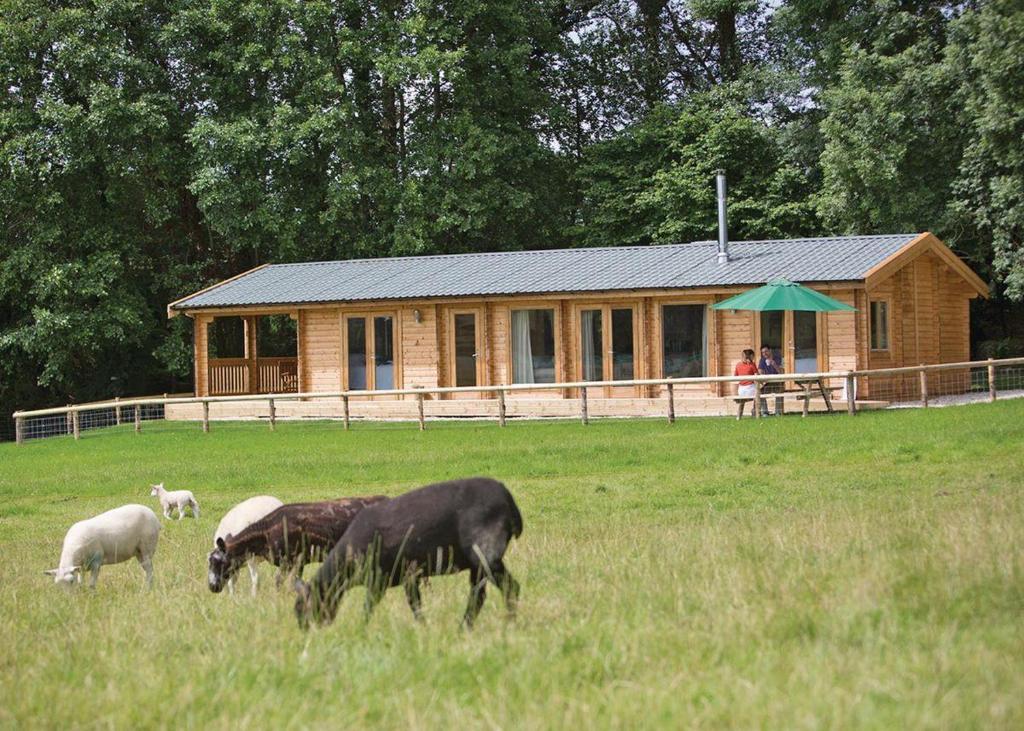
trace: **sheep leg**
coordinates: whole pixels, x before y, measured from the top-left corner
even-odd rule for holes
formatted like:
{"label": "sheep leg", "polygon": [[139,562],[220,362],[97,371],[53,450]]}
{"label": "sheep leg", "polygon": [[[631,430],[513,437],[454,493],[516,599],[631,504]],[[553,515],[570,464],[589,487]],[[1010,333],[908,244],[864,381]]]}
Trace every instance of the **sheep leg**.
{"label": "sheep leg", "polygon": [[179,503],[177,506],[178,518],[179,521],[183,519],[185,513],[183,505]]}
{"label": "sheep leg", "polygon": [[153,572],[152,557],[140,558],[139,561],[145,573],[145,584],[147,589],[151,589],[153,580]]}
{"label": "sheep leg", "polygon": [[233,576],[228,579],[227,585],[229,591],[229,595],[233,595],[234,591],[235,577]]}
{"label": "sheep leg", "polygon": [[254,598],[257,595],[259,576],[255,561],[254,559],[250,559],[247,564],[251,580],[251,594]]}
{"label": "sheep leg", "polygon": [[478,568],[470,570],[470,592],[466,611],[463,620],[463,624],[466,629],[472,629],[475,620],[484,603],[486,596],[487,573],[483,570]]}
{"label": "sheep leg", "polygon": [[420,590],[420,581],[418,575],[405,580],[405,589],[407,600],[412,611],[416,621],[423,622],[423,617],[421,609],[422,604]]}
{"label": "sheep leg", "polygon": [[171,505],[167,504],[163,506],[163,514],[166,519],[171,519]]}
{"label": "sheep leg", "polygon": [[90,589],[95,589],[96,587],[101,564],[98,562],[94,562],[90,567],[91,574]]}
{"label": "sheep leg", "polygon": [[199,519],[200,513],[198,502],[193,500],[191,504],[192,508],[193,516],[195,519]]}
{"label": "sheep leg", "polygon": [[508,614],[510,618],[514,618],[516,614],[520,585],[505,568],[502,561],[499,560],[493,568],[491,577],[495,584],[502,592]]}

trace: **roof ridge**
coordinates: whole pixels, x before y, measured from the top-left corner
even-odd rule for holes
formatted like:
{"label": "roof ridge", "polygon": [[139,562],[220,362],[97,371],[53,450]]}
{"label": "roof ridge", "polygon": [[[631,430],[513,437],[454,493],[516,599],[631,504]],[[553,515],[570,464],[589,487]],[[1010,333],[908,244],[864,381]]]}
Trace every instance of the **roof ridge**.
{"label": "roof ridge", "polygon": [[[432,260],[459,257],[521,256],[577,252],[644,250],[706,245],[717,245],[717,240],[708,239],[674,243],[618,246],[581,247],[566,247],[551,249],[535,249],[504,251],[491,251],[429,254],[380,257],[368,257],[353,259],[338,259],[307,262],[286,262],[267,264],[264,268],[314,266],[343,263],[352,264],[409,260]],[[882,234],[834,235],[771,239],[737,240],[729,241],[730,245],[768,244],[786,242],[837,240],[852,240],[886,238],[914,238],[920,233],[892,233]]]}

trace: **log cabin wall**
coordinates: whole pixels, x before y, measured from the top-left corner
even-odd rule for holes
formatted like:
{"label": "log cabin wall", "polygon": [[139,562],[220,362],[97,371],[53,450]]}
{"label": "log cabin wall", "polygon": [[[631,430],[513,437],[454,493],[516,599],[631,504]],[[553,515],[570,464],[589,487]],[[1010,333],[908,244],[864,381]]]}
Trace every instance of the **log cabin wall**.
{"label": "log cabin wall", "polygon": [[302,349],[299,354],[300,369],[303,379],[302,390],[308,392],[340,390],[342,374],[341,367],[341,327],[338,309],[311,309],[300,311],[300,327],[305,326],[300,342]]}
{"label": "log cabin wall", "polygon": [[[825,361],[826,370],[834,371],[855,370],[859,367],[858,353],[857,319],[861,312],[831,312],[824,315],[824,329],[827,336],[827,343]],[[845,304],[857,307],[855,289],[829,292],[829,296]]]}
{"label": "log cabin wall", "polygon": [[927,252],[909,262],[890,277],[868,291],[865,304],[866,316],[870,319],[870,301],[885,301],[889,303],[889,346],[887,350],[870,349],[870,320],[865,335],[869,355],[866,367],[872,369],[964,361],[970,359],[969,320],[969,302],[977,294],[962,277],[931,252]]}
{"label": "log cabin wall", "polygon": [[[758,350],[759,322],[757,312],[712,310],[710,305],[747,288],[700,293],[682,290],[676,292],[600,293],[398,303],[378,302],[340,306],[315,305],[299,308],[295,313],[299,329],[297,341],[300,391],[329,392],[345,388],[344,321],[345,314],[391,314],[395,316],[395,388],[432,388],[453,385],[454,375],[449,331],[452,311],[473,310],[477,315],[479,355],[484,360],[478,371],[479,385],[511,383],[510,327],[512,309],[553,309],[555,324],[556,376],[560,382],[580,379],[579,346],[579,309],[604,305],[634,308],[634,378],[663,378],[663,307],[674,304],[704,304],[707,335],[706,375],[730,375],[744,348]],[[850,370],[966,360],[969,356],[969,300],[975,294],[969,283],[937,257],[926,252],[868,291],[859,285],[821,288],[832,297],[858,308],[857,312],[826,313],[819,317],[819,366],[824,370]],[[196,313],[194,338],[197,394],[208,395],[207,370],[208,326],[213,314]],[[889,303],[889,349],[870,350],[870,301],[883,300]],[[678,397],[721,396],[733,393],[730,386],[696,384],[676,388]],[[508,398],[555,398],[569,394],[540,390],[511,393]],[[664,386],[635,389],[640,397],[658,397],[664,393]],[[614,395],[626,396],[625,388]]]}

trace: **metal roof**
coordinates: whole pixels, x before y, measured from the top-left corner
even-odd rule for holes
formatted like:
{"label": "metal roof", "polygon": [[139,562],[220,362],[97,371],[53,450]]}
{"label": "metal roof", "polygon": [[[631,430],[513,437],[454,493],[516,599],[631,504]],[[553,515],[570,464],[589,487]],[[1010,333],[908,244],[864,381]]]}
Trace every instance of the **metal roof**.
{"label": "metal roof", "polygon": [[397,299],[682,288],[731,285],[759,285],[778,276],[803,283],[863,280],[869,270],[916,238],[917,233],[730,242],[730,261],[720,265],[717,260],[717,242],[706,241],[683,244],[442,255],[267,265],[173,303],[172,310],[237,306],[390,300]]}

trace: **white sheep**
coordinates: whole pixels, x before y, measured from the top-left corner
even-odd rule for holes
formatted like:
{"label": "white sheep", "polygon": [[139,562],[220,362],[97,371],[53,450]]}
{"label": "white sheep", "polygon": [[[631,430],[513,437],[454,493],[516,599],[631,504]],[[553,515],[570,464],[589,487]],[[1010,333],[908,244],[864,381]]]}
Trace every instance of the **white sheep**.
{"label": "white sheep", "polygon": [[157,496],[163,509],[164,517],[170,519],[172,507],[177,509],[179,521],[184,517],[185,508],[190,508],[194,518],[199,519],[199,506],[192,492],[187,490],[167,491],[164,487],[164,482],[156,485],[151,485],[151,496]]}
{"label": "white sheep", "polygon": [[[249,526],[283,505],[282,501],[272,496],[258,496],[246,500],[240,503],[227,512],[218,524],[214,537],[214,547],[219,539],[224,540],[230,535],[236,535]],[[253,556],[247,562],[252,583],[252,595],[256,596],[258,585],[258,572],[255,565],[260,558]],[[229,593],[234,593],[235,575],[228,582]]]}
{"label": "white sheep", "polygon": [[153,511],[142,505],[132,504],[113,509],[89,519],[78,522],[71,526],[65,537],[58,568],[43,572],[54,577],[54,581],[69,587],[75,583],[81,583],[83,570],[92,571],[91,588],[95,588],[101,565],[119,563],[136,557],[146,574],[146,585],[151,587],[153,572],[152,558],[156,550],[160,529],[160,523]]}

